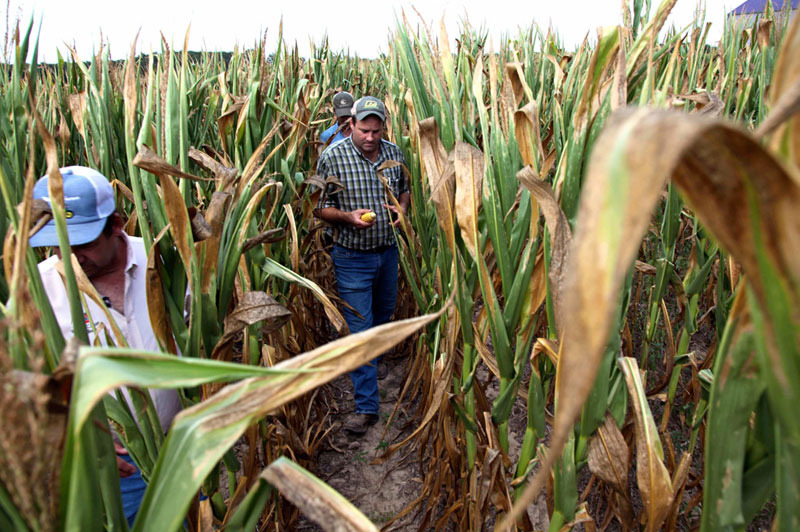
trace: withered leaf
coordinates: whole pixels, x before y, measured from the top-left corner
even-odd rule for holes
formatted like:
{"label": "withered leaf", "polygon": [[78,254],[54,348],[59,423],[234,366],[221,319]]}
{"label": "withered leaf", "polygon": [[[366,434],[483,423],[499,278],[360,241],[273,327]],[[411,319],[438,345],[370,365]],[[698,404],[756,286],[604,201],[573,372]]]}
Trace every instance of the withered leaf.
{"label": "withered leaf", "polygon": [[205,178],[193,175],[185,172],[175,166],[170,164],[166,161],[157,155],[146,145],[142,145],[134,159],[133,164],[138,167],[155,175],[169,175],[177,178],[188,179],[194,181],[213,181],[213,178]]}
{"label": "withered leaf", "polygon": [[588,465],[593,474],[620,493],[627,496],[628,484],[628,472],[630,468],[628,447],[613,417],[607,414],[603,423],[589,442]]}
{"label": "withered leaf", "polygon": [[213,350],[211,359],[220,359],[220,355],[230,347],[236,336],[249,326],[264,320],[262,331],[268,333],[275,331],[284,325],[291,318],[291,312],[280,304],[273,298],[264,292],[256,291],[250,291],[243,294],[234,310],[225,317],[224,324],[224,333]]}
{"label": "withered leaf", "polygon": [[455,252],[454,211],[455,185],[455,171],[453,159],[453,154],[449,157],[440,139],[438,125],[433,117],[424,120],[419,123],[420,159],[427,178],[432,201],[437,214],[437,222],[444,232],[446,240],[451,251]]}
{"label": "withered leaf", "polygon": [[455,199],[456,218],[461,229],[461,234],[469,252],[476,261],[480,260],[482,252],[479,248],[478,225],[478,215],[481,208],[484,171],[484,157],[482,152],[470,144],[461,142],[456,144],[454,151],[454,162],[456,182]]}
{"label": "withered leaf", "polygon": [[543,214],[550,233],[552,251],[549,275],[555,310],[557,327],[560,331],[566,326],[567,318],[564,312],[563,292],[565,285],[566,268],[569,260],[569,255],[572,236],[569,224],[549,184],[539,178],[529,165],[518,172],[517,177],[529,190],[536,199]]}
{"label": "withered leaf", "polygon": [[188,216],[190,221],[193,239],[195,243],[209,238],[213,232],[211,226],[205,219],[200,211],[194,207],[188,207]]}
{"label": "withered leaf", "polygon": [[284,239],[286,235],[286,232],[284,228],[277,228],[261,232],[257,235],[246,240],[242,248],[242,253],[244,253],[256,246],[262,244],[266,244],[280,241]]}

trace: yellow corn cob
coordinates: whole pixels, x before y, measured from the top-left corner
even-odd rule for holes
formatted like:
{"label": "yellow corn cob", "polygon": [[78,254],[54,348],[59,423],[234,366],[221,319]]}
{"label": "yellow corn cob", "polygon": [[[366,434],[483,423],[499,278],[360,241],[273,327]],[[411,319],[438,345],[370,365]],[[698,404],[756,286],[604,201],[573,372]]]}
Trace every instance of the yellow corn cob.
{"label": "yellow corn cob", "polygon": [[361,220],[368,223],[374,221],[376,218],[376,214],[373,212],[368,212],[361,215]]}

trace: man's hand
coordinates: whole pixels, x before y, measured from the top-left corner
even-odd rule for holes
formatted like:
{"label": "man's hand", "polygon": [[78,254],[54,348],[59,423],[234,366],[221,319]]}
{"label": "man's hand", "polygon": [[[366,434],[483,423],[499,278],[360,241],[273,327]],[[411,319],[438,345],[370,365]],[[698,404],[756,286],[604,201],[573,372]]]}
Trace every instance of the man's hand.
{"label": "man's hand", "polygon": [[[122,478],[128,477],[136,473],[137,469],[134,465],[130,464],[123,459],[119,456],[116,457],[119,476]],[[127,455],[128,451],[120,444],[115,441],[114,444],[115,451],[117,455]]]}
{"label": "man's hand", "polygon": [[392,220],[391,225],[395,227],[400,227],[402,223],[402,220],[405,216],[406,212],[397,208],[394,205],[384,204],[382,206],[392,213],[390,216]]}
{"label": "man's hand", "polygon": [[352,225],[358,229],[364,229],[370,227],[376,223],[376,219],[370,222],[363,221],[361,217],[364,214],[372,211],[368,209],[357,209],[348,213],[348,222]]}

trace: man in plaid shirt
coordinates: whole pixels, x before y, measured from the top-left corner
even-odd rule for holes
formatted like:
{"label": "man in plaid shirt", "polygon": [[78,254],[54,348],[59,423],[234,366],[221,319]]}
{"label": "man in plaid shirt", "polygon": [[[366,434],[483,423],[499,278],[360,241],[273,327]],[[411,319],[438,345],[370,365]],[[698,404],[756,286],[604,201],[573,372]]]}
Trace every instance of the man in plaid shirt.
{"label": "man in plaid shirt", "polygon": [[[354,103],[351,121],[352,135],[327,149],[318,160],[317,173],[323,178],[336,177],[345,188],[335,193],[323,195],[315,215],[338,228],[338,235],[331,253],[340,297],[357,311],[344,308],[344,316],[351,332],[358,332],[388,321],[394,311],[397,296],[398,254],[394,231],[401,222],[398,210],[390,201],[384,184],[379,177],[380,171],[405,215],[410,201],[407,182],[399,165],[378,170],[387,161],[405,162],[398,146],[381,138],[386,117],[384,104],[376,98],[367,95]],[[374,361],[351,372],[356,406],[355,413],[344,426],[345,430],[354,434],[363,434],[378,420],[379,398],[377,379],[377,365]]]}

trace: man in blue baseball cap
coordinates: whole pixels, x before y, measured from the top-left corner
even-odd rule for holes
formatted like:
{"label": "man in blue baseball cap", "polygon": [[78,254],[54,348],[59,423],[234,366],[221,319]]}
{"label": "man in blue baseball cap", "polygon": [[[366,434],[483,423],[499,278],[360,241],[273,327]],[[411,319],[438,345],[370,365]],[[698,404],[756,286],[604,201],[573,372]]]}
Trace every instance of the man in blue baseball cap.
{"label": "man in blue baseball cap", "polygon": [[351,93],[344,91],[335,94],[333,98],[333,105],[336,122],[331,126],[320,134],[321,148],[323,151],[334,144],[350,136],[352,132],[351,121],[352,108],[354,104],[354,99]]}
{"label": "man in blue baseball cap", "polygon": [[[115,207],[114,190],[105,176],[90,168],[79,166],[61,168],[68,237],[72,250],[83,270],[96,289],[130,347],[160,352],[160,347],[151,327],[146,294],[146,277],[147,255],[141,238],[128,236],[123,230],[123,222]],[[74,336],[68,295],[57,266],[61,259],[59,249],[55,247],[55,254],[38,265],[41,278],[55,316],[66,339]],[[115,443],[123,504],[128,522],[132,525],[146,487],[140,472],[115,436]],[[174,417],[182,408],[176,390],[151,390],[150,394],[163,429],[168,429]],[[104,334],[93,335],[102,326],[107,332],[112,330],[103,309],[91,299],[86,298],[84,317],[90,342],[106,343]],[[58,246],[55,224],[52,219],[28,240],[32,247]],[[48,176],[38,179],[32,197],[51,203],[48,187]],[[123,389],[123,395],[129,398],[127,389]]]}
{"label": "man in blue baseball cap", "polygon": [[[64,195],[68,232],[71,246],[79,246],[95,240],[101,233],[109,217],[115,212],[114,192],[107,179],[101,174],[90,168],[75,166],[60,169],[64,182]],[[54,221],[51,221],[30,238],[30,245],[34,247],[59,245]],[[42,199],[49,204],[48,177],[44,176],[37,181],[33,194],[34,199]]]}

